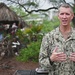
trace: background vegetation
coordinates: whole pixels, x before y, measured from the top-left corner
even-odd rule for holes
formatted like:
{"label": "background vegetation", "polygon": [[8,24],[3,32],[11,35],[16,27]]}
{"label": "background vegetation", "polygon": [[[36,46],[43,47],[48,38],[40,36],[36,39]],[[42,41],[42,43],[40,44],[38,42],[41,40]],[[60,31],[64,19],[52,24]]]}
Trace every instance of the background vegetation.
{"label": "background vegetation", "polygon": [[[33,33],[34,33],[36,37],[32,38],[35,39],[37,40],[28,39],[30,40],[29,43],[28,42],[26,48],[21,49],[20,51],[20,55],[18,57],[17,55],[17,60],[22,61],[26,61],[24,62],[29,61],[33,61],[38,62],[39,53],[41,44],[42,38],[44,35],[45,34],[48,32],[49,32],[55,28],[59,25],[59,21],[58,21],[57,17],[53,17],[55,18],[51,21],[47,20],[44,19],[43,23],[41,25],[37,25],[37,23],[35,23],[31,22],[34,24],[29,30],[30,31],[26,30],[28,31],[25,30],[24,34],[23,32],[24,35],[28,34],[30,36],[28,37],[34,36]],[[41,27],[40,28],[40,29],[37,28]],[[26,37],[25,39],[27,39]],[[26,42],[25,40],[24,42]],[[21,36],[21,35],[20,34],[20,36]],[[23,36],[22,35],[22,37],[23,37]]]}
{"label": "background vegetation", "polygon": [[[30,24],[30,28],[27,28],[23,31],[22,32],[19,28],[18,31],[17,30],[16,34],[19,38],[21,42],[22,48],[20,51],[19,56],[17,56],[17,60],[22,61],[38,61],[39,52],[41,44],[42,39],[44,35],[45,34],[50,31],[57,27],[59,24],[58,18],[56,16],[51,20],[48,19],[50,15],[50,10],[52,9],[56,9],[54,10],[58,9],[58,6],[62,3],[67,3],[67,0],[43,0],[45,4],[46,2],[47,1],[50,6],[45,9],[41,8],[44,4],[43,3],[40,7],[40,4],[42,0],[5,0],[5,4],[6,2],[7,4],[10,8],[16,12],[19,17],[23,17],[21,18],[28,23],[29,26]],[[75,13],[75,0],[73,0],[74,2],[74,3],[70,3],[68,4],[72,5],[73,9],[74,9],[74,13]],[[42,20],[36,21],[38,17],[42,18]],[[75,16],[73,20],[74,28],[75,26]],[[41,15],[37,15],[34,13],[37,13]]]}

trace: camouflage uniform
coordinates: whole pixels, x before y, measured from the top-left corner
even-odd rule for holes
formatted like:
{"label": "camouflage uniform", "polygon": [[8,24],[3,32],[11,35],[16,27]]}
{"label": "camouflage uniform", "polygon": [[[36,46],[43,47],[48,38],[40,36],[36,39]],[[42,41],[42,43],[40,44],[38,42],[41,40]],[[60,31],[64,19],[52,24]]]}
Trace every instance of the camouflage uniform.
{"label": "camouflage uniform", "polygon": [[[72,29],[67,39],[65,40],[63,37],[63,36],[59,30],[59,27],[54,30],[45,35],[43,38],[40,50],[39,59],[39,63],[42,68],[50,70],[49,71],[49,75],[75,75],[75,62],[71,61],[67,58],[68,59],[64,62],[59,62],[61,63],[57,62],[53,62],[53,64],[51,64],[49,60],[48,54],[49,51],[49,56],[50,56],[56,46],[58,46],[58,50],[56,51],[61,52],[62,52],[66,53],[67,57],[71,54],[69,53],[75,52],[75,31],[72,27]],[[48,52],[47,51],[48,49]]]}

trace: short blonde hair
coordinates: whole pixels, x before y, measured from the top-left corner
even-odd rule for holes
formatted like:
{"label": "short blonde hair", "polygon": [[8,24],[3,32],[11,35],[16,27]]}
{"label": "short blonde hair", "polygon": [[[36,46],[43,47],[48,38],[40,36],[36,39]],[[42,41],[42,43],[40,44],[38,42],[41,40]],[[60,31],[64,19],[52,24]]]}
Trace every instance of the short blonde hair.
{"label": "short blonde hair", "polygon": [[65,3],[61,4],[58,8],[58,12],[60,12],[60,8],[62,7],[66,8],[70,8],[72,13],[74,13],[73,10],[72,6],[71,5],[67,3]]}

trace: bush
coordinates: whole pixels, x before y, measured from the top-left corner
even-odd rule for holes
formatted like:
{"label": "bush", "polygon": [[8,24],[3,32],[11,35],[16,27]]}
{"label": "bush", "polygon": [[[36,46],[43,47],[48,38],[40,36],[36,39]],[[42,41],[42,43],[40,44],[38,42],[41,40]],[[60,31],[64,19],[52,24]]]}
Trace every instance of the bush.
{"label": "bush", "polygon": [[54,17],[54,20],[48,21],[50,20],[44,20],[43,23],[43,27],[41,31],[44,33],[48,33],[49,32],[55,28],[59,26],[59,21],[57,17]]}
{"label": "bush", "polygon": [[[18,60],[20,60],[20,61],[38,61],[39,51],[40,50],[41,40],[42,40],[42,38],[45,33],[49,32],[49,31],[53,30],[55,28],[59,25],[59,22],[56,16],[53,21],[48,21],[48,20],[45,20],[41,26],[31,26],[31,28],[30,29],[25,30],[25,32],[22,33],[22,34],[19,34],[22,35],[24,33],[24,37],[23,36],[21,38],[24,38],[25,40],[22,40],[25,41],[25,43],[27,43],[27,46],[26,46],[27,48],[24,48],[20,50],[20,55],[17,58]],[[24,38],[25,37],[25,33],[30,35],[29,38],[31,41],[29,41],[29,43],[27,43],[27,41],[26,41],[28,39]],[[36,33],[34,34],[34,37],[32,33]],[[43,35],[40,34],[43,34]],[[34,43],[33,40],[34,40]],[[34,40],[35,39],[35,40]],[[36,39],[37,39],[37,40]],[[36,40],[36,41],[35,41]],[[24,45],[25,45],[25,44]]]}
{"label": "bush", "polygon": [[23,61],[33,61],[37,62],[38,60],[39,53],[41,42],[42,41],[39,41],[35,42],[31,42],[27,47],[27,48],[22,49],[20,52],[20,54],[17,58],[18,60]]}

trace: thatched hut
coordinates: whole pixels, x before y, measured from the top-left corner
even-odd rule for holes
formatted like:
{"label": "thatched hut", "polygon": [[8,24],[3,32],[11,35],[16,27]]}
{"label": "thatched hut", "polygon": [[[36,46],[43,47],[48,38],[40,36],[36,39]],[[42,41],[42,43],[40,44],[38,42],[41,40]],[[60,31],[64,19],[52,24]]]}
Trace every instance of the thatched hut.
{"label": "thatched hut", "polygon": [[[16,26],[18,26],[18,22],[19,23],[17,14],[9,8],[6,4],[2,3],[0,3],[0,31],[3,32],[5,30],[7,33],[9,31],[10,33],[10,30],[13,24],[14,24],[15,22]],[[1,34],[2,34],[2,33],[1,32]]]}
{"label": "thatched hut", "polygon": [[[4,46],[1,46],[2,53],[3,51],[5,54],[6,55],[7,53],[8,56],[12,54],[13,53],[12,48],[13,50],[12,45],[13,38],[16,38],[16,34],[15,34],[18,28],[28,27],[27,26],[27,25],[24,20],[20,17],[18,17],[18,15],[5,4],[4,3],[0,3],[0,40],[1,44]],[[6,34],[11,34],[12,38],[9,39],[10,36]],[[4,51],[2,50],[4,49]],[[1,56],[1,52],[0,54]],[[7,43],[6,44],[6,42],[7,42]],[[2,44],[2,43],[3,43],[4,44]],[[17,46],[16,45],[16,47],[17,47]],[[3,47],[3,48],[2,49],[2,47]]]}
{"label": "thatched hut", "polygon": [[[0,3],[0,23],[6,23],[4,24],[8,23],[6,24],[10,23],[8,24],[16,22],[18,24],[16,25],[21,24],[21,26],[23,21],[23,26],[25,26],[27,27],[27,24],[26,23],[22,18],[18,17],[18,15],[5,4],[4,3]],[[26,25],[24,25],[24,24],[25,24]]]}
{"label": "thatched hut", "polygon": [[[0,3],[0,31],[4,29],[2,27],[3,25],[9,24],[10,26],[9,28],[11,28],[13,24],[13,23],[16,23],[17,26],[18,26],[19,28],[28,27],[27,23],[12,10],[5,3]],[[9,29],[10,30],[10,29]],[[10,31],[9,32],[10,32]]]}
{"label": "thatched hut", "polygon": [[0,3],[0,21],[18,21],[18,17],[16,13],[13,11],[7,6],[3,3]]}

